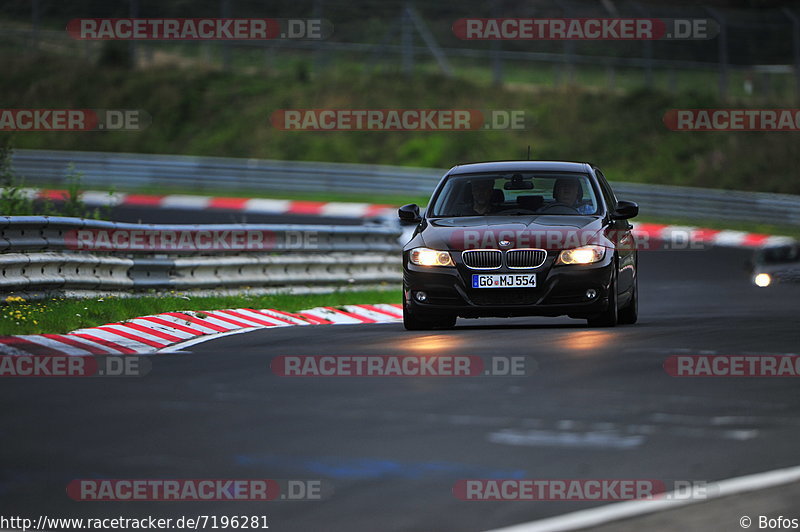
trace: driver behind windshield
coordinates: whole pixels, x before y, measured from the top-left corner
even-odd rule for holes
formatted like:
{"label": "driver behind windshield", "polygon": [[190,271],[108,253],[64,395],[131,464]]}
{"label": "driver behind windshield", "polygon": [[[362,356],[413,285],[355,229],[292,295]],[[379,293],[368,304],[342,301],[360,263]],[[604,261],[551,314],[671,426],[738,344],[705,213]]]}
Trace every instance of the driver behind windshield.
{"label": "driver behind windshield", "polygon": [[583,199],[583,193],[582,188],[578,180],[570,178],[559,178],[556,182],[553,188],[553,197],[555,200],[555,204],[560,204],[574,209],[581,214],[590,214],[594,212],[594,207],[582,201]]}
{"label": "driver behind windshield", "polygon": [[467,207],[472,211],[464,214],[468,215],[484,215],[492,211],[493,206],[492,203],[494,188],[494,179],[475,179],[470,181],[470,188],[472,199],[472,204]]}

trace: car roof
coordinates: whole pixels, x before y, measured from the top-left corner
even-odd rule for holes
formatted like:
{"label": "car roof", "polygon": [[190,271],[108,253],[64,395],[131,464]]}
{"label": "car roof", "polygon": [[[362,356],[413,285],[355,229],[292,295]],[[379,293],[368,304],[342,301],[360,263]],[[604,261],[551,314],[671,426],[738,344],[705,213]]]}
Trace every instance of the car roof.
{"label": "car roof", "polygon": [[588,172],[591,167],[590,163],[580,162],[554,161],[533,161],[526,160],[522,161],[502,161],[486,162],[463,164],[454,166],[447,174],[451,175],[488,172],[536,171],[569,172],[578,172],[583,173]]}

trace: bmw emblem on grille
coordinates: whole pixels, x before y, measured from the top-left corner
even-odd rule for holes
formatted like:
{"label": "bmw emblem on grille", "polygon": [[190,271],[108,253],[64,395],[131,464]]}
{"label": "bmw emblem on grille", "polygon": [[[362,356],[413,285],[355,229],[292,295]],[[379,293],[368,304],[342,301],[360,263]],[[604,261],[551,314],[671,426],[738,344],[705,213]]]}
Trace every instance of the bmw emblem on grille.
{"label": "bmw emblem on grille", "polygon": [[503,247],[507,247],[511,245],[511,242],[508,240],[503,240],[499,241],[499,246]]}

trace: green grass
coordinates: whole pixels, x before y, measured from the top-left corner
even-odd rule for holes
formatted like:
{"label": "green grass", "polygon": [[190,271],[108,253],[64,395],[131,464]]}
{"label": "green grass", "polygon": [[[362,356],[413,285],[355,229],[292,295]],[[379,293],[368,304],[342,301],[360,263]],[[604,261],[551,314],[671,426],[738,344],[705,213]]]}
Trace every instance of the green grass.
{"label": "green grass", "polygon": [[337,306],[349,304],[396,303],[401,302],[401,292],[397,290],[374,291],[340,292],[326,294],[292,295],[287,294],[252,296],[180,297],[156,297],[122,298],[109,297],[77,300],[59,299],[31,302],[8,300],[0,302],[0,335],[55,333],[65,333],[76,329],[101,325],[156,313],[191,310],[198,311],[234,308],[271,308],[288,311],[295,311],[320,306]]}
{"label": "green grass", "polygon": [[[12,135],[13,147],[200,155],[291,160],[381,164],[444,168],[463,162],[521,158],[531,144],[533,159],[590,160],[603,168],[610,180],[791,193],[800,193],[798,133],[774,132],[671,132],[661,123],[665,111],[675,108],[765,106],[743,98],[721,103],[710,91],[671,93],[661,90],[606,90],[535,85],[531,91],[509,86],[498,88],[467,78],[447,79],[436,73],[415,75],[412,80],[392,72],[353,72],[337,65],[320,74],[289,68],[248,72],[167,67],[136,70],[95,65],[78,57],[58,57],[30,52],[4,56],[4,74],[0,79],[0,96],[10,108],[60,107],[145,109],[153,118],[153,123],[142,132],[22,132]],[[337,132],[281,131],[271,126],[270,117],[275,110],[296,108],[441,108],[525,111],[527,126],[526,130],[450,132]],[[219,183],[219,189],[236,196],[234,184]],[[160,190],[169,189],[169,183],[157,183]],[[374,198],[367,186],[363,194]]]}

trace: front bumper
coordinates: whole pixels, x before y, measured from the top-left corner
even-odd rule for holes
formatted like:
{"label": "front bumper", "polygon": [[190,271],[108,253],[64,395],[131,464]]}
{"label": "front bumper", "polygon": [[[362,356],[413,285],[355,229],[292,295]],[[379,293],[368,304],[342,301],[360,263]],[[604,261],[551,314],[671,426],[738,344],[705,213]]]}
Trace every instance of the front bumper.
{"label": "front bumper", "polygon": [[[404,253],[404,302],[412,312],[434,314],[449,313],[468,318],[473,317],[550,316],[566,315],[577,318],[586,318],[604,311],[608,305],[608,296],[614,269],[613,251],[609,250],[603,260],[589,265],[567,265],[553,266],[558,252],[550,252],[544,264],[538,268],[522,270],[517,269],[477,270],[468,268],[454,255],[456,267],[424,267],[411,264]],[[470,278],[474,273],[508,274],[519,273],[535,273],[537,277],[537,288],[471,288]],[[424,291],[427,295],[426,302],[419,302],[412,295],[418,291]],[[586,295],[587,289],[594,289],[598,295],[590,300]]]}

